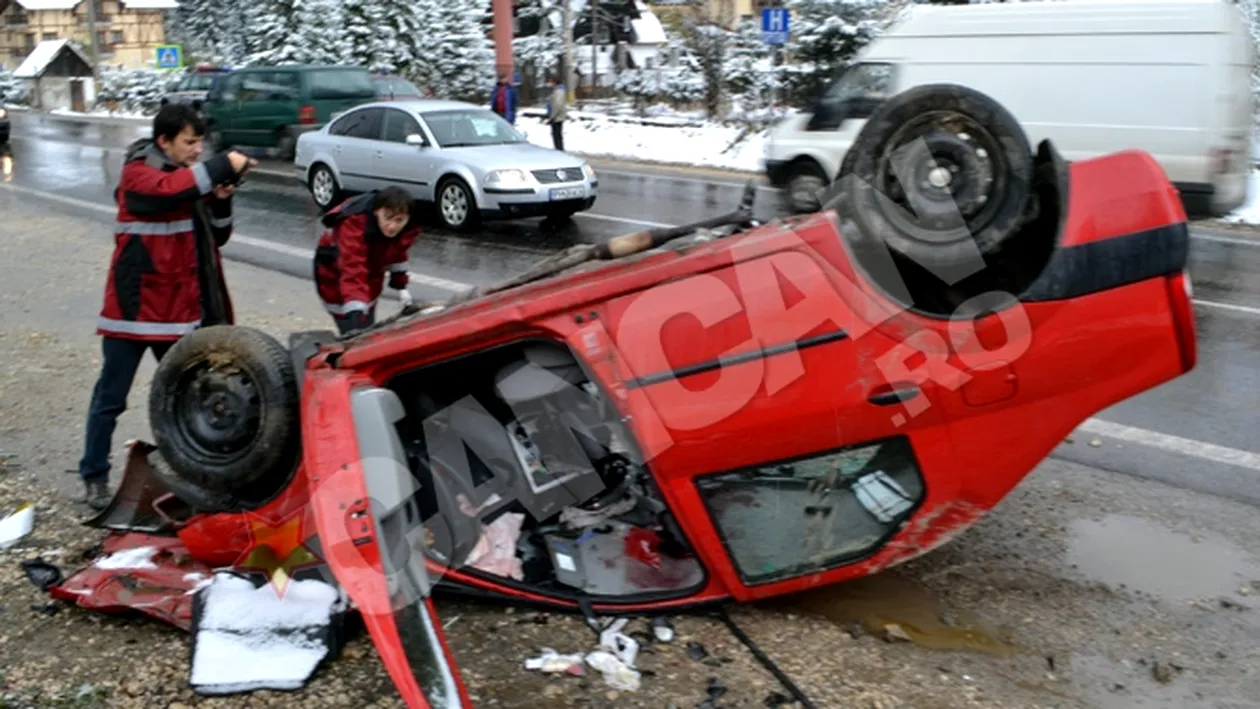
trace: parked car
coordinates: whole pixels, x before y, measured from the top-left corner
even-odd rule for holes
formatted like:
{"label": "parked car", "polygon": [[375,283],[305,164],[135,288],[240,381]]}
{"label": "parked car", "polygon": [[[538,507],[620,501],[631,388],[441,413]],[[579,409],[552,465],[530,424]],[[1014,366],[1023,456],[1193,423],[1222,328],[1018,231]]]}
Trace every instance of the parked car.
{"label": "parked car", "polygon": [[[1072,431],[1098,412],[1183,375],[1196,365],[1197,343],[1187,266],[1190,230],[1176,191],[1149,153],[1130,151],[1068,163],[1047,140],[1032,149],[1012,116],[986,97],[958,86],[925,86],[892,99],[874,114],[841,170],[854,184],[837,195],[834,210],[761,225],[753,221],[754,184],[732,215],[575,247],[513,279],[387,319],[363,333],[341,337],[326,331],[293,334],[288,347],[251,326],[211,326],[187,335],[164,356],[152,380],[148,417],[156,442],[133,444],[113,504],[88,524],[110,530],[102,547],[127,564],[92,560],[48,591],[57,599],[106,612],[135,609],[189,630],[216,568],[248,577],[248,588],[303,573],[349,596],[407,708],[472,707],[445,631],[431,598],[434,589],[588,615],[660,614],[729,601],[750,602],[880,573],[946,544],[986,516]],[[981,255],[990,257],[967,277],[942,279],[925,270],[924,262],[969,269]],[[967,163],[947,185],[937,163],[947,155]],[[952,194],[961,200],[942,220],[928,213]],[[981,135],[982,145],[966,154],[959,135]],[[913,160],[894,171],[892,155]]]}
{"label": "parked car", "polygon": [[228,68],[209,65],[197,65],[184,73],[162,98],[160,104],[164,106],[173,103],[190,103],[196,110],[201,110],[207,95],[216,85],[220,81],[232,71]]}
{"label": "parked car", "polygon": [[1189,0],[1141,2],[991,3],[949,6],[914,4],[909,14],[872,41],[808,109],[785,118],[770,131],[763,160],[769,182],[783,187],[794,212],[818,209],[817,194],[832,183],[843,159],[874,107],[889,97],[919,85],[947,81],[977,88],[1009,108],[1034,142],[1050,138],[1068,160],[1080,160],[1132,148],[1149,151],[1179,189],[1189,216],[1223,216],[1245,204],[1252,165],[1252,69],[1255,55],[1245,15],[1238,3]]}
{"label": "parked car", "polygon": [[411,82],[401,77],[392,75],[374,75],[373,80],[376,90],[377,99],[384,101],[420,99],[425,98],[424,94]]}
{"label": "parked car", "polygon": [[9,142],[11,131],[11,122],[8,110],[1,106],[0,107],[0,144]]}
{"label": "parked car", "polygon": [[307,186],[320,209],[328,209],[348,194],[394,185],[402,187],[420,201],[436,203],[439,220],[450,230],[468,230],[484,219],[544,216],[563,219],[590,208],[595,202],[598,183],[594,170],[585,161],[560,151],[534,145],[503,118],[483,107],[462,102],[426,99],[407,101],[376,102],[352,108],[322,129],[303,134],[298,140],[294,162],[296,177]]}
{"label": "parked car", "polygon": [[369,71],[361,67],[321,65],[285,65],[281,66],[253,66],[235,70],[209,92],[204,107],[210,130],[210,142],[217,150],[235,146],[271,148],[283,159],[291,161],[298,136],[306,132],[317,130],[328,122],[334,114],[376,99],[376,90]]}

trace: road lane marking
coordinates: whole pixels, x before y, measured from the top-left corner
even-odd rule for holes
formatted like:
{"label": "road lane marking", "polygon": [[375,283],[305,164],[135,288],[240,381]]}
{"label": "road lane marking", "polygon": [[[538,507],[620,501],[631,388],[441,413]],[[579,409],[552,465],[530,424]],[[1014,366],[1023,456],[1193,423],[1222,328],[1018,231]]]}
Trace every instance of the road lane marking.
{"label": "road lane marking", "polygon": [[1187,456],[1244,468],[1260,472],[1260,454],[1125,425],[1091,417],[1076,430],[1100,436],[1110,437],[1130,443],[1139,444]]}
{"label": "road lane marking", "polygon": [[1234,245],[1253,247],[1260,247],[1260,238],[1232,237],[1226,237],[1213,234],[1196,234],[1192,233],[1190,237],[1202,240]]}
{"label": "road lane marking", "polygon": [[[1111,422],[1090,417],[1077,430],[1220,463],[1260,471],[1260,454],[1240,450]],[[116,211],[111,206],[9,184],[0,185],[11,191],[31,195],[113,216]],[[236,233],[232,240],[251,246],[308,260],[313,257],[313,251]],[[409,274],[416,282],[454,292],[470,289],[473,285],[413,272]],[[1196,300],[1196,303],[1241,310],[1248,313],[1260,315],[1260,309]]]}

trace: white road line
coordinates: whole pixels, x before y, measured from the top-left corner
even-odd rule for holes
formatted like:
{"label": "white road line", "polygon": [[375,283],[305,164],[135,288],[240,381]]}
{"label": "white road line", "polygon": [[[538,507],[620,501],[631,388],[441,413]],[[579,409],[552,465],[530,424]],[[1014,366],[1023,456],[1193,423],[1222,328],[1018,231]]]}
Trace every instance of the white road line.
{"label": "white road line", "polygon": [[1078,430],[1093,434],[1117,439],[1191,457],[1203,459],[1219,463],[1260,471],[1260,454],[1115,423],[1091,417]]}
{"label": "white road line", "polygon": [[1260,308],[1239,305],[1199,299],[1192,300],[1197,305],[1242,313],[1249,315],[1260,317]]}
{"label": "white road line", "polygon": [[573,217],[579,217],[621,223],[645,226],[651,228],[671,228],[677,225],[636,219],[626,218],[588,212],[575,213]]}
{"label": "white road line", "polygon": [[1260,238],[1248,238],[1226,237],[1209,234],[1196,234],[1192,233],[1190,237],[1202,240],[1234,245],[1253,247],[1260,247]]}

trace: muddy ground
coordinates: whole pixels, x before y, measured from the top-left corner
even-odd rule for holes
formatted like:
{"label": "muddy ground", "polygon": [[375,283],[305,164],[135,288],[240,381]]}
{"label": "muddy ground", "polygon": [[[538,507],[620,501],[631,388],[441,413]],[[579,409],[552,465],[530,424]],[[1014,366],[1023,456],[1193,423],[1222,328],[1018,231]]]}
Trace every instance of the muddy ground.
{"label": "muddy ground", "polygon": [[[921,708],[1004,707],[1159,707],[1260,708],[1260,515],[1242,504],[1051,460],[1042,465],[990,516],[945,548],[879,577],[755,607],[731,608],[735,621],[820,707]],[[146,618],[118,618],[55,605],[26,579],[18,563],[42,556],[70,573],[102,535],[77,524],[89,511],[74,502],[83,420],[100,355],[93,329],[112,241],[106,224],[42,213],[0,190],[0,442],[0,510],[29,501],[37,504],[36,532],[0,555],[0,707],[131,707],[400,706],[368,639],[361,634],[302,691],[207,699],[187,690],[190,637]],[[727,689],[710,707],[781,706],[787,691],[715,618],[676,617],[677,639],[640,655],[646,674],[639,692],[617,694],[589,668],[585,677],[546,678],[522,667],[545,646],[564,653],[594,650],[595,637],[578,618],[442,599],[437,606],[477,707],[698,707],[713,677]],[[328,326],[309,283],[229,261],[227,270],[240,321],[276,333]],[[153,363],[146,360],[115,438],[116,450],[128,438],[148,436],[144,404]],[[691,643],[702,645],[708,657],[692,659]],[[635,620],[630,630],[647,630],[646,620]]]}

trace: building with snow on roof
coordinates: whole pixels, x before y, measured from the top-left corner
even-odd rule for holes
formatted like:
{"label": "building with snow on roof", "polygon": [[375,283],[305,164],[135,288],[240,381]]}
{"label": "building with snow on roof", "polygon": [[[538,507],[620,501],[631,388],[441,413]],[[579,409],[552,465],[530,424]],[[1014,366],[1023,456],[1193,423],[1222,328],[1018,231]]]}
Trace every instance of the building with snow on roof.
{"label": "building with snow on roof", "polygon": [[[89,56],[93,31],[96,35],[98,54],[97,60],[101,69],[134,69],[154,66],[156,46],[165,43],[165,13],[179,8],[177,0],[0,0],[0,65],[10,70],[23,63],[41,42],[72,40],[82,45],[84,56]],[[88,2],[95,3],[95,26],[90,21]]]}
{"label": "building with snow on roof", "polygon": [[13,78],[24,84],[32,108],[43,110],[68,110],[84,113],[93,103],[95,96],[94,72],[90,61],[70,40],[41,41],[13,73]]}

